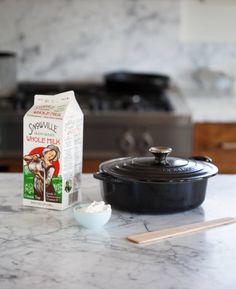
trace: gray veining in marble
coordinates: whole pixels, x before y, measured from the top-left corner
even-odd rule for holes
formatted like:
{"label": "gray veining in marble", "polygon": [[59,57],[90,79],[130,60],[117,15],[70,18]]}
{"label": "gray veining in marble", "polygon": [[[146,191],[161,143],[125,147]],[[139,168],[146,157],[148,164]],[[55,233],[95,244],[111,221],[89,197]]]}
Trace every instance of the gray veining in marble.
{"label": "gray veining in marble", "polygon": [[17,51],[19,58],[19,79],[39,81],[71,80],[100,79],[102,73],[117,69],[126,69],[159,72],[170,74],[176,82],[183,86],[194,85],[194,80],[192,73],[195,69],[203,67],[227,71],[236,75],[236,43],[183,43],[180,39],[180,0],[98,0],[68,0],[39,1],[21,0],[0,0],[0,50],[8,49]]}
{"label": "gray veining in marble", "polygon": [[[111,220],[102,230],[95,232],[84,229],[78,226],[73,217],[72,208],[61,212],[27,207],[23,207],[21,203],[22,187],[22,174],[0,174],[0,288],[8,289],[43,288],[47,289],[98,288],[146,288],[177,289],[220,289],[224,288],[235,289],[236,277],[235,273],[236,263],[236,228],[235,224],[164,241],[147,246],[139,246],[126,241],[125,237],[130,234],[137,233],[221,217],[230,216],[236,217],[236,175],[219,175],[211,179],[209,183],[206,200],[202,206],[189,212],[161,216],[149,215],[138,215],[114,211]],[[93,179],[91,175],[83,175],[83,197],[84,201],[100,200],[98,180]]]}

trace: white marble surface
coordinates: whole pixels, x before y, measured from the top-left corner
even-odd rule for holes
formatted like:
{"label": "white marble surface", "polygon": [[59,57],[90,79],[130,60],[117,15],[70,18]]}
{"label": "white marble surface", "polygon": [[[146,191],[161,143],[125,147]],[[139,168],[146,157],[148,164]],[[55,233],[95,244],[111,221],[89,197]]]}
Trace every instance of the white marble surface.
{"label": "white marble surface", "polygon": [[236,123],[236,95],[218,95],[202,94],[200,93],[198,94],[190,92],[184,92],[185,99],[193,120],[195,122],[202,122],[231,123]]}
{"label": "white marble surface", "polygon": [[0,50],[15,50],[19,56],[18,72],[20,80],[47,81],[84,80],[94,78],[99,79],[105,72],[117,69],[127,69],[141,71],[169,73],[181,87],[195,84],[191,73],[201,67],[206,67],[225,71],[236,75],[236,43],[185,43],[180,41],[180,29],[181,17],[180,8],[181,0],[99,0],[91,0],[87,1],[81,0],[43,0],[39,1],[23,0],[0,0]]}
{"label": "white marble surface", "polygon": [[[80,228],[73,219],[72,208],[62,212],[31,208],[22,206],[22,176],[18,174],[0,174],[0,287],[6,289],[42,288],[46,289],[99,288],[127,288],[196,289],[220,288],[235,289],[236,279],[235,271],[236,265],[236,228],[235,224],[161,242],[147,246],[140,246],[127,242],[125,237],[130,234],[137,233],[221,217],[230,216],[236,217],[236,175],[219,175],[210,179],[205,202],[201,207],[188,212],[162,216],[138,215],[114,211],[111,220],[101,231],[95,232]],[[89,175],[83,175],[83,191],[84,201],[99,199],[98,182]]]}

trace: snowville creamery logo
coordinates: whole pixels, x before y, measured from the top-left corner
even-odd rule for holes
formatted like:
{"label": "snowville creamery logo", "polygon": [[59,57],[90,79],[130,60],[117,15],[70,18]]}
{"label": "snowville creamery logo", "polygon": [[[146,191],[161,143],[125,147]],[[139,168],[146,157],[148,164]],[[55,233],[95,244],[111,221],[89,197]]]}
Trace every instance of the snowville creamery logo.
{"label": "snowville creamery logo", "polygon": [[34,123],[29,123],[29,127],[30,131],[29,130],[29,135],[32,135],[35,130],[42,129],[46,129],[55,133],[56,133],[57,128],[58,126],[52,123],[48,122],[40,121],[42,122],[37,122],[33,124]]}
{"label": "snowville creamery logo", "polygon": [[[58,139],[57,134],[57,132],[58,126],[48,121],[38,121],[40,122],[31,123],[31,121],[28,125],[29,130],[27,135],[26,136],[26,140],[29,142],[31,142],[43,144],[49,145],[47,144],[54,145],[60,145],[60,139]],[[38,130],[41,133],[37,133]]]}

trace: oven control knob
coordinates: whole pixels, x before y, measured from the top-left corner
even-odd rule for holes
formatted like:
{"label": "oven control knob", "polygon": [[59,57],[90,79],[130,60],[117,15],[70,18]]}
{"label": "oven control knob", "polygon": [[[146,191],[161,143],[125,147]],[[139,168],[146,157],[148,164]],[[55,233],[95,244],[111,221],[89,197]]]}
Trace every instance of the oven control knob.
{"label": "oven control knob", "polygon": [[135,145],[135,139],[131,132],[126,132],[122,137],[120,143],[120,147],[123,153],[128,154],[134,151]]}
{"label": "oven control knob", "polygon": [[139,140],[138,145],[139,151],[143,154],[141,155],[147,154],[148,149],[154,145],[154,142],[152,137],[149,132],[144,132]]}

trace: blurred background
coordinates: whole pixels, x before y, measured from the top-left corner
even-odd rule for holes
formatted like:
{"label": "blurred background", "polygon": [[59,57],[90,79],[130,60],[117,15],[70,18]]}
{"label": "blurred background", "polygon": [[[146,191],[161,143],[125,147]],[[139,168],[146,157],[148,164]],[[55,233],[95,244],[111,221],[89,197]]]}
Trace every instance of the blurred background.
{"label": "blurred background", "polygon": [[236,63],[235,22],[236,3],[232,0],[221,1],[217,0],[191,0],[187,1],[175,0],[102,0],[98,1],[70,0],[35,1],[27,0],[0,0],[0,171],[21,171],[22,163],[22,116],[33,103],[33,95],[37,93],[51,94],[74,88],[79,103],[85,115],[84,148],[84,171],[89,172],[96,170],[98,164],[105,159],[129,155],[145,155],[151,145],[164,145],[173,147],[173,154],[188,156],[193,154],[210,155],[224,173],[236,172],[236,100],[235,94]]}

